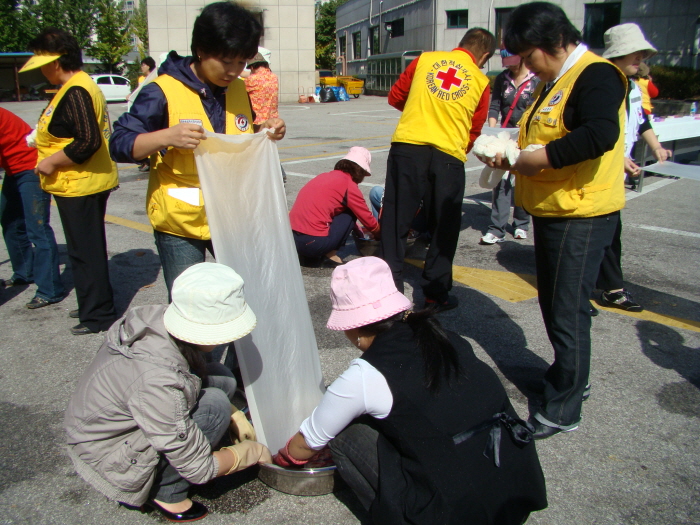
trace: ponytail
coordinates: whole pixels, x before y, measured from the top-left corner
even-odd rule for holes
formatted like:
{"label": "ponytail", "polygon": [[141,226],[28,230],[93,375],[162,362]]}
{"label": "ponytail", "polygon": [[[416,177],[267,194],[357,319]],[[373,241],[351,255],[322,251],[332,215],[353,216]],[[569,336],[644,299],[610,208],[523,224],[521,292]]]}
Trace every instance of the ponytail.
{"label": "ponytail", "polygon": [[440,389],[443,378],[449,383],[453,377],[457,377],[461,371],[457,352],[439,322],[435,317],[435,309],[429,308],[415,312],[408,310],[384,320],[360,328],[360,333],[364,335],[377,335],[392,328],[396,322],[405,322],[411,329],[419,347],[423,358],[425,371],[425,385],[431,393],[437,393]]}

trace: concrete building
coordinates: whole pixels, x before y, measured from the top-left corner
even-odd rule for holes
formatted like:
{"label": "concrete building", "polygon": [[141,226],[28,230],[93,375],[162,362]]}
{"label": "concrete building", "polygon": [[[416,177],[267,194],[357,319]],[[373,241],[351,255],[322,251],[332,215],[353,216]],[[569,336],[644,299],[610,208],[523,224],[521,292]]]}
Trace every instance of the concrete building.
{"label": "concrete building", "polygon": [[[260,45],[272,51],[271,68],[279,77],[280,89],[280,102],[297,101],[300,88],[306,93],[315,86],[315,19],[314,0],[245,0],[242,4],[258,15],[264,27],[264,33]],[[203,6],[215,0],[148,0],[149,41],[150,53],[156,59],[164,52],[174,50],[183,55],[190,55],[191,34],[194,21]]]}
{"label": "concrete building", "polygon": [[[366,78],[368,91],[382,92],[388,83],[397,76],[416,53],[411,51],[449,50],[455,48],[468,27],[482,27],[491,30],[500,42],[503,29],[510,13],[521,2],[514,0],[480,0],[465,2],[461,0],[350,0],[337,9],[336,30],[337,41],[338,71]],[[552,0],[563,8],[574,25],[581,30],[585,41],[593,51],[601,52],[603,45],[603,33],[608,27],[627,22],[636,22],[659,51],[658,55],[651,59],[651,64],[664,64],[698,68],[698,49],[700,37],[700,3],[696,0],[671,0],[667,2],[641,2],[637,0],[625,0],[587,3],[583,0]],[[492,59],[486,66],[486,70],[501,69],[500,59]]]}

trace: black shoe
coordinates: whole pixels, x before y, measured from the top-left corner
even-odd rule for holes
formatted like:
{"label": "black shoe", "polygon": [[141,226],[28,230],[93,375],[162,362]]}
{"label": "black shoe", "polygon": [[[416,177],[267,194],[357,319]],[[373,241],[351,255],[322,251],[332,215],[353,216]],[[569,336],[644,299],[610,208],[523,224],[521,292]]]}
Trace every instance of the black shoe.
{"label": "black shoe", "polygon": [[458,298],[449,294],[445,301],[440,301],[426,297],[425,299],[424,308],[434,308],[437,314],[438,313],[450,310],[458,307],[459,303]]}
{"label": "black shoe", "polygon": [[79,309],[77,309],[69,311],[69,315],[68,313],[69,318],[75,318],[75,319],[79,318]]}
{"label": "black shoe", "polygon": [[32,284],[35,282],[33,281],[27,281],[20,279],[15,279],[12,278],[4,280],[0,279],[0,288],[3,288],[15,286],[20,286]]}
{"label": "black shoe", "polygon": [[576,430],[578,426],[565,430],[560,428],[548,426],[540,422],[534,418],[530,418],[529,423],[534,427],[533,438],[536,440],[540,440],[548,438],[559,433],[566,432],[570,432]]}
{"label": "black shoe", "polygon": [[642,307],[631,299],[631,293],[624,289],[619,292],[602,292],[600,301],[603,306],[609,307],[613,307],[632,312],[639,312],[644,311]]}
{"label": "black shoe", "polygon": [[38,296],[35,296],[30,302],[25,305],[28,309],[36,309],[41,308],[47,306],[51,304],[50,302]]}
{"label": "black shoe", "polygon": [[94,331],[92,330],[88,327],[81,323],[71,328],[70,331],[73,335],[82,335],[98,333],[100,331]]}
{"label": "black shoe", "polygon": [[591,304],[590,306],[590,316],[593,317],[598,316],[599,314],[599,310],[593,306]]}
{"label": "black shoe", "polygon": [[161,512],[166,519],[172,522],[191,522],[199,520],[207,516],[208,512],[207,507],[197,501],[193,501],[191,507],[187,510],[181,513],[173,513],[166,510],[153,500],[149,500],[146,504]]}

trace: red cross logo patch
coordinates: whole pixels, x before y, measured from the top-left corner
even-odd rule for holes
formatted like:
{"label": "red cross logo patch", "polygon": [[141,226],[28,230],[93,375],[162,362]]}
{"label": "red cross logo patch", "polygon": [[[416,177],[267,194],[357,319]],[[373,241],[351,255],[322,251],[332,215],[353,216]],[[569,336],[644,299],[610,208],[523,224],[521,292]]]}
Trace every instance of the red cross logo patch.
{"label": "red cross logo patch", "polygon": [[441,100],[448,101],[455,101],[460,99],[470,90],[469,83],[471,76],[468,69],[458,61],[454,60],[441,60],[434,62],[426,75],[426,86],[430,94]]}

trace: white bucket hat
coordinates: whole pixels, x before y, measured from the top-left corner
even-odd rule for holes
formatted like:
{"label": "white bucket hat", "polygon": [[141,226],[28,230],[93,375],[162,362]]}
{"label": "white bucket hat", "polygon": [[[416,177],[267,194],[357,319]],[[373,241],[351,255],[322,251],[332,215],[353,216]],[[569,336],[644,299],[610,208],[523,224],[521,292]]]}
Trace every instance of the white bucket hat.
{"label": "white bucket hat", "polygon": [[243,293],[243,280],[234,270],[222,264],[205,262],[191,266],[175,279],[172,290],[172,302],[168,307],[164,315],[165,328],[174,337],[193,344],[208,345],[224,344],[241,338],[249,333],[255,328],[257,321],[255,315],[245,301]]}
{"label": "white bucket hat", "polygon": [[642,51],[646,52],[646,58],[649,58],[657,53],[656,48],[646,40],[642,31],[637,24],[631,23],[626,23],[615,26],[607,30],[604,34],[604,39],[605,49],[601,57],[608,59],[625,56],[634,53]]}

